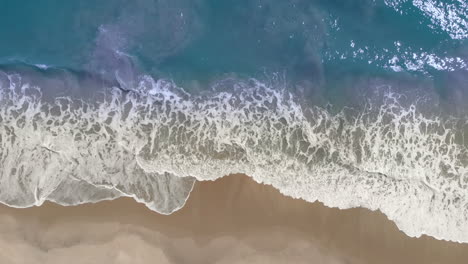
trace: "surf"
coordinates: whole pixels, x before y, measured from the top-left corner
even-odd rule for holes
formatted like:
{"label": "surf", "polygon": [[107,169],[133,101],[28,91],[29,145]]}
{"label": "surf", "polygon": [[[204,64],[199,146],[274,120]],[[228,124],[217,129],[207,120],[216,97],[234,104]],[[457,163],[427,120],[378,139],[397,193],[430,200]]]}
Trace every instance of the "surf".
{"label": "surf", "polygon": [[[130,84],[120,85],[119,81],[104,82],[98,78],[75,82],[95,87],[86,98],[75,95],[45,96],[47,89],[57,75],[46,75],[47,82],[34,83],[35,79],[20,71],[8,71],[2,75],[0,93],[0,202],[13,207],[27,207],[40,205],[46,200],[65,205],[89,203],[126,196],[132,197],[157,213],[169,214],[183,207],[196,181],[215,180],[226,175],[241,173],[249,176],[257,182],[271,185],[285,195],[310,202],[319,201],[330,207],[346,208],[361,207],[381,211],[408,235],[417,237],[425,234],[441,239],[467,243],[467,224],[468,150],[466,141],[466,118],[424,113],[421,106],[433,102],[423,96],[413,100],[387,87],[374,87],[375,96],[370,97],[359,107],[344,107],[338,111],[304,103],[284,82],[240,78],[220,79],[200,94],[192,94],[168,79],[155,79],[148,75],[141,74]],[[70,75],[78,79],[90,75]]]}

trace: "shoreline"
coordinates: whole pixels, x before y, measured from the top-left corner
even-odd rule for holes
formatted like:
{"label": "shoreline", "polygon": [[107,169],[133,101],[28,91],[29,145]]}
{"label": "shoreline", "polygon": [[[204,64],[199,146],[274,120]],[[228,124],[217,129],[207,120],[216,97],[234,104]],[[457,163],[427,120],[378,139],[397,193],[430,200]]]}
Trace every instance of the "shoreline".
{"label": "shoreline", "polygon": [[[115,200],[75,206],[63,206],[47,202],[41,206],[23,209],[0,206],[0,262],[5,263],[27,263],[27,255],[41,263],[59,263],[59,256],[90,256],[89,262],[82,259],[76,263],[89,263],[100,258],[108,263],[152,263],[150,259],[159,258],[161,263],[253,263],[309,263],[313,261],[320,263],[465,263],[468,259],[468,244],[440,240],[424,235],[419,238],[409,237],[397,228],[395,224],[380,212],[361,208],[345,209],[329,208],[319,202],[311,203],[285,196],[271,186],[257,183],[245,175],[232,175],[210,182],[197,182],[184,207],[170,215],[157,214],[131,198],[120,198]],[[138,261],[139,256],[149,256]]]}

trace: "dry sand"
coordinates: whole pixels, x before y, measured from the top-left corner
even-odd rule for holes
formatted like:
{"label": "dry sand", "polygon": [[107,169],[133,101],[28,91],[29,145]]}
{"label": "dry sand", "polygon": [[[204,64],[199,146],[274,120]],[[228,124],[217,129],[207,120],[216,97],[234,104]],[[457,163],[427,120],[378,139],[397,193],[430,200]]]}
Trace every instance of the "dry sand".
{"label": "dry sand", "polygon": [[362,209],[340,210],[326,207],[319,203],[309,203],[283,196],[272,187],[259,184],[242,175],[232,175],[213,182],[198,182],[185,208],[169,216],[160,215],[149,210],[145,206],[127,198],[72,207],[64,207],[49,203],[39,207],[24,209],[17,209],[0,206],[0,263],[67,263],[289,263],[468,263],[468,245],[435,240],[429,237],[409,238],[381,213]]}

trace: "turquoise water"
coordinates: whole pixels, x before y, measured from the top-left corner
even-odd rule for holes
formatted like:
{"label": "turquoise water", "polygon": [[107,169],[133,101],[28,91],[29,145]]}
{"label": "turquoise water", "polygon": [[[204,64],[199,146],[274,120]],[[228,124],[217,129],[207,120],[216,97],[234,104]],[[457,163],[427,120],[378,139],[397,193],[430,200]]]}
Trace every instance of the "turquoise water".
{"label": "turquoise water", "polygon": [[[95,1],[79,1],[67,2],[50,0],[40,3],[32,1],[19,3],[8,1],[1,2],[0,29],[3,38],[0,44],[0,60],[6,64],[17,61],[79,69],[85,68],[96,57],[96,48],[115,48],[134,56],[142,71],[182,79],[198,80],[209,79],[228,73],[251,75],[267,72],[285,72],[292,78],[317,80],[326,78],[328,73],[333,76],[337,71],[353,74],[357,69],[379,75],[389,71],[392,65],[402,65],[406,62],[417,63],[418,59],[400,58],[400,63],[388,63],[394,57],[409,52],[408,58],[414,54],[425,62],[411,72],[423,72],[433,76],[439,73],[423,54],[428,54],[440,59],[449,58],[459,58],[465,62],[467,49],[466,3],[455,1],[441,1],[443,10],[459,3],[458,13],[460,21],[431,22],[431,17],[408,1],[342,1],[137,1],[130,3],[124,1],[95,3]],[[109,28],[112,32],[105,47],[99,47],[97,41],[101,32],[98,28]],[[446,69],[459,70],[466,67],[454,64]]]}
{"label": "turquoise water", "polygon": [[430,235],[437,238],[462,242],[468,242],[468,130],[468,3],[463,0],[417,0],[291,1],[253,0],[68,1],[47,0],[43,1],[0,1],[0,202],[17,207],[40,205],[47,200],[66,205],[71,205],[129,196],[159,213],[168,214],[180,209],[185,203],[195,182],[216,179],[232,173],[243,173],[262,183],[270,184],[286,195],[312,202],[319,200],[328,206],[342,208],[363,207],[383,212],[410,236]]}
{"label": "turquoise water", "polygon": [[[356,91],[348,87],[362,86],[363,80],[383,79],[397,90],[406,90],[416,86],[439,94],[448,100],[466,92],[456,79],[465,78],[467,67],[467,45],[466,3],[458,1],[432,1],[434,13],[417,1],[208,1],[137,1],[130,3],[123,1],[112,2],[78,1],[69,2],[49,0],[41,3],[31,1],[26,4],[7,1],[1,3],[0,14],[0,62],[6,66],[20,62],[66,69],[83,70],[105,75],[107,79],[115,79],[115,70],[124,68],[135,74],[149,74],[157,78],[170,78],[189,91],[205,90],[214,81],[230,76],[263,78],[276,74],[284,75],[291,87],[306,82],[305,93],[311,102],[346,104]],[[116,51],[128,54],[128,59],[116,58]],[[440,10],[447,13],[438,20]]]}

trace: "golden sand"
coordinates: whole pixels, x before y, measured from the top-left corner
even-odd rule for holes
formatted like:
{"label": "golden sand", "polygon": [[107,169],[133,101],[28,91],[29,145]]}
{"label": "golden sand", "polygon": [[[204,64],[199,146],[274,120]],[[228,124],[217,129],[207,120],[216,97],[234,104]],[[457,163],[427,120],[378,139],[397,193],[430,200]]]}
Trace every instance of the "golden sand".
{"label": "golden sand", "polygon": [[17,209],[0,206],[0,263],[159,263],[356,263],[468,263],[468,245],[437,240],[426,236],[419,238],[410,238],[397,229],[396,225],[379,212],[374,212],[361,208],[342,210],[326,207],[319,203],[310,203],[284,196],[270,186],[259,184],[244,175],[232,175],[213,182],[197,183],[186,206],[174,214],[167,216],[158,214],[128,198],[70,207],[65,207],[49,203],[40,207]]}

